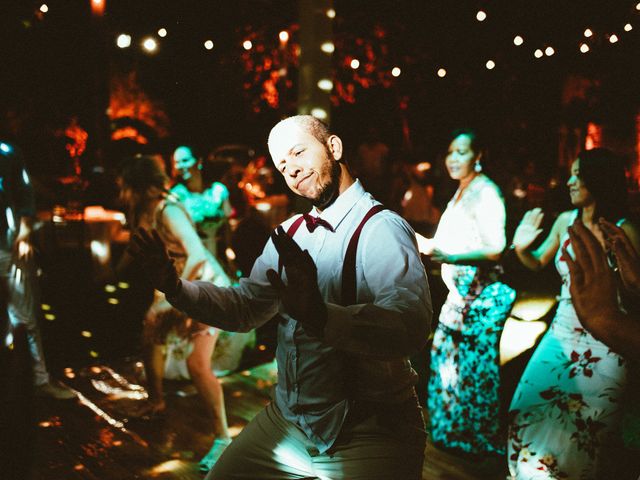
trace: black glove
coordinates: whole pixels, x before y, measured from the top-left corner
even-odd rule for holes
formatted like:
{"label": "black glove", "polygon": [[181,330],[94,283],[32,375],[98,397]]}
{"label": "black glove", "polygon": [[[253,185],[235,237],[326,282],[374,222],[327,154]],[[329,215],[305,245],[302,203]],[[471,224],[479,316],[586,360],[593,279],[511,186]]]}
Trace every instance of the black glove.
{"label": "black glove", "polygon": [[143,228],[139,228],[136,233],[132,235],[131,241],[127,251],[134,259],[140,263],[146,276],[153,287],[162,292],[169,297],[174,296],[178,291],[180,284],[180,280],[173,261],[169,255],[164,243],[155,229],[150,232]]}
{"label": "black glove", "polygon": [[279,255],[287,275],[287,284],[286,286],[276,271],[271,269],[267,271],[267,277],[274,288],[278,291],[286,311],[289,315],[301,323],[307,334],[319,338],[324,338],[324,330],[327,320],[327,308],[318,286],[317,279],[317,269],[313,260],[307,251],[303,251],[294,240],[283,231],[282,227],[278,227],[277,232],[272,234],[271,238]]}

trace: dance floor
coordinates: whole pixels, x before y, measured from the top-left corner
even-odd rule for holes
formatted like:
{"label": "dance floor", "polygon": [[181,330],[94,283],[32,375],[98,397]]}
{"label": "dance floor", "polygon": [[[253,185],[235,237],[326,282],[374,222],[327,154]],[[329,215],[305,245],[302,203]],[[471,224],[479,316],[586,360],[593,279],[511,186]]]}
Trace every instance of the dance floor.
{"label": "dance floor", "polygon": [[[190,382],[168,382],[167,394],[168,410],[165,417],[146,419],[132,419],[131,415],[147,394],[141,385],[141,364],[135,358],[120,361],[113,365],[96,365],[76,371],[67,370],[65,383],[77,391],[78,400],[60,401],[38,399],[36,405],[38,426],[32,480],[117,480],[150,478],[157,479],[202,479],[203,475],[198,471],[198,461],[207,451],[213,440],[205,410]],[[275,363],[271,362],[223,378],[229,420],[234,436],[267,403],[269,389],[275,379],[276,372]],[[428,445],[422,479],[466,480],[504,478],[505,474],[496,463],[473,464],[440,451]]]}

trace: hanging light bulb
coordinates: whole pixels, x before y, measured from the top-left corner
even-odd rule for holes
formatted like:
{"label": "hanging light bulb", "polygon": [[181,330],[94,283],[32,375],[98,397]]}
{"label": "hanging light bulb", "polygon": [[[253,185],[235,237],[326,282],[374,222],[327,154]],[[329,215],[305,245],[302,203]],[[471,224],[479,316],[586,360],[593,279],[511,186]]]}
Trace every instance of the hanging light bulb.
{"label": "hanging light bulb", "polygon": [[485,20],[487,18],[487,14],[483,11],[481,10],[479,11],[478,11],[476,15],[476,19],[481,22]]}
{"label": "hanging light bulb", "polygon": [[587,38],[591,37],[593,34],[592,30],[589,28],[588,28],[584,30],[584,36]]}
{"label": "hanging light bulb", "polygon": [[589,47],[586,43],[582,43],[580,46],[580,51],[581,53],[585,53],[589,52],[590,48]]}
{"label": "hanging light bulb", "polygon": [[519,46],[521,46],[522,45],[524,41],[522,36],[518,35],[514,37],[513,41],[514,45]]}
{"label": "hanging light bulb", "polygon": [[613,44],[614,43],[618,42],[619,39],[617,35],[615,34],[611,34],[609,38],[609,42]]}
{"label": "hanging light bulb", "polygon": [[122,49],[127,48],[131,45],[131,36],[127,34],[121,34],[117,37],[116,42],[117,46]]}
{"label": "hanging light bulb", "polygon": [[544,52],[546,56],[552,56],[555,52],[555,51],[551,46],[547,46],[549,47],[546,47],[545,52]]}
{"label": "hanging light bulb", "polygon": [[446,76],[447,72],[444,68],[440,68],[439,70],[438,68],[437,74],[440,78],[444,78]]}
{"label": "hanging light bulb", "polygon": [[323,52],[330,54],[334,52],[335,50],[335,45],[331,42],[325,42],[321,44],[321,47],[320,47]]}
{"label": "hanging light bulb", "polygon": [[541,49],[536,49],[534,53],[534,55],[536,58],[540,58],[544,55]]}
{"label": "hanging light bulb", "polygon": [[148,37],[143,41],[142,45],[145,50],[151,53],[156,51],[158,46],[157,42],[154,38]]}

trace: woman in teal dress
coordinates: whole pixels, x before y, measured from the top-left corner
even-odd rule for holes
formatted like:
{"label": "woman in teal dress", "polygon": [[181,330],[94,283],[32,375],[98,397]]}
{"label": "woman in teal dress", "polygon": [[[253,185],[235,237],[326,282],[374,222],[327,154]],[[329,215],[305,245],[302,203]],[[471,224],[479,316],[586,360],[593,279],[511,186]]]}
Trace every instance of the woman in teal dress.
{"label": "woman in teal dress", "polygon": [[433,239],[418,238],[421,252],[430,255],[431,259],[442,263],[442,279],[450,291],[441,310],[432,345],[427,404],[430,422],[431,440],[435,445],[457,453],[468,454],[481,458],[489,454],[505,454],[506,436],[499,417],[500,401],[499,341],[504,324],[515,299],[515,291],[499,280],[499,270],[496,263],[505,247],[505,207],[503,198],[497,185],[482,172],[482,152],[475,131],[461,130],[453,133],[446,160],[446,166],[451,178],[459,181],[459,187],[442,216]]}

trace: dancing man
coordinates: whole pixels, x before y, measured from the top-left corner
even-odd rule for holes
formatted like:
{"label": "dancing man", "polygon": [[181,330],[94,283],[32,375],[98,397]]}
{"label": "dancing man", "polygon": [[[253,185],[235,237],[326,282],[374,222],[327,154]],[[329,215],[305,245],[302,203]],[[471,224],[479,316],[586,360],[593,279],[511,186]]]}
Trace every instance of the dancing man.
{"label": "dancing man", "polygon": [[383,208],[352,175],[343,159],[343,141],[316,118],[305,115],[286,118],[272,129],[267,143],[274,163],[293,192],[311,201],[315,208],[308,214],[295,216],[277,228],[249,275],[237,287],[221,288],[206,282],[180,280],[158,234],[141,229],[133,238],[131,253],[138,258],[156,288],[166,293],[168,301],[194,319],[226,330],[243,331],[258,327],[279,313],[277,357],[278,379],[272,402],[259,413],[227,448],[206,479],[283,479],[294,478],[367,479],[421,479],[426,437],[423,419],[414,388],[416,374],[407,358],[423,347],[428,335],[432,313],[429,288],[412,229],[400,216]]}

